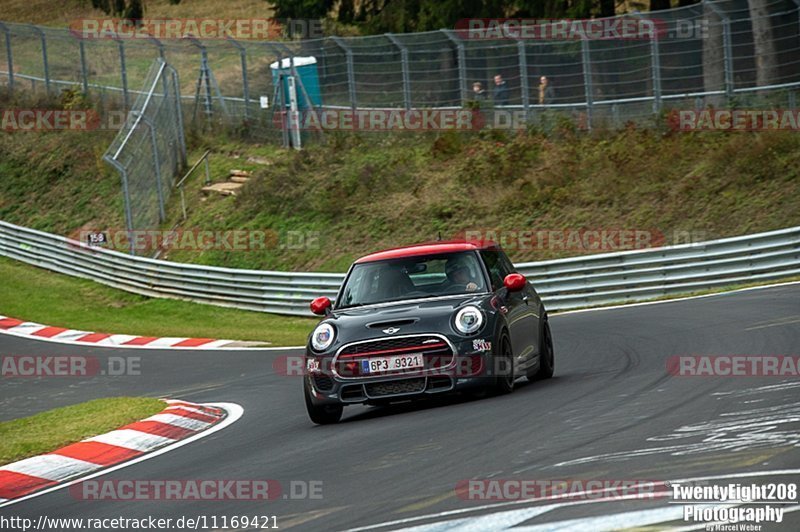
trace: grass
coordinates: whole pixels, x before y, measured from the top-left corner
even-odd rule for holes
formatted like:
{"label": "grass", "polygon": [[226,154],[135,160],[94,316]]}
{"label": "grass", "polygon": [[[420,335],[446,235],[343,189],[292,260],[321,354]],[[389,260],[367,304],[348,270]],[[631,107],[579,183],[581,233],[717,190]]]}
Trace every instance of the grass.
{"label": "grass", "polygon": [[158,413],[165,407],[165,403],[158,399],[127,397],[113,397],[93,400],[80,404],[54,409],[31,416],[0,423],[0,466],[12,462],[51,451],[96,435],[102,434]]}
{"label": "grass", "polygon": [[[146,0],[145,5],[145,18],[171,18],[269,18],[272,14],[272,6],[263,0],[225,0],[223,8],[218,0],[185,0],[177,5],[171,5],[168,0]],[[51,0],[3,0],[3,10],[0,20],[12,22],[22,22],[34,24],[61,27],[65,27],[75,19],[87,17],[93,18],[108,17],[100,10],[92,9],[90,0],[61,0],[55,3]]]}
{"label": "grass", "polygon": [[263,313],[205,305],[170,299],[153,299],[113,289],[91,281],[73,278],[50,272],[4,258],[0,258],[0,314],[50,325],[90,331],[160,337],[202,337],[263,342],[278,346],[303,345],[315,322],[313,319],[279,316]]}
{"label": "grass", "polygon": [[[642,230],[663,234],[662,244],[680,243],[680,235],[693,235],[695,242],[787,227],[800,224],[800,137],[792,132],[732,133],[678,133],[630,127],[620,131],[577,132],[564,128],[545,134],[535,131],[513,135],[501,132],[418,134],[327,134],[325,143],[312,143],[300,153],[221,131],[189,134],[190,164],[210,148],[211,180],[224,181],[231,168],[250,170],[255,175],[236,197],[201,194],[204,177],[201,167],[185,184],[189,219],[182,221],[179,194],[173,194],[167,207],[167,219],[161,228],[189,230],[259,230],[278,237],[270,247],[258,250],[167,250],[163,259],[240,268],[304,271],[344,271],[354,258],[377,249],[463,235],[468,231],[506,235],[521,231]],[[61,132],[0,134],[0,219],[59,234],[73,235],[82,230],[107,230],[124,228],[119,178],[100,158],[111,137],[104,133]],[[591,253],[587,250],[546,248],[506,249],[514,262],[533,261]],[[266,166],[247,161],[254,155],[270,161]]]}
{"label": "grass", "polygon": [[[679,134],[631,128],[616,132],[505,135],[496,133],[419,135],[329,135],[326,145],[313,145],[298,153],[215,137],[197,146],[213,148],[214,179],[220,180],[227,169],[240,167],[245,156],[262,151],[273,164],[255,169],[255,176],[237,198],[199,195],[200,175],[186,189],[192,196],[186,228],[272,230],[283,237],[274,248],[262,252],[174,251],[169,256],[173,260],[249,268],[344,271],[354,258],[377,249],[461,235],[469,231],[511,233],[515,231],[606,229],[648,230],[663,234],[663,244],[680,243],[681,235],[691,234],[698,241],[794,226],[800,223],[800,137],[790,132],[768,132],[756,134]],[[579,249],[510,249],[506,249],[514,261],[533,261],[590,253]],[[317,236],[312,245],[299,248],[281,247],[290,231]]]}

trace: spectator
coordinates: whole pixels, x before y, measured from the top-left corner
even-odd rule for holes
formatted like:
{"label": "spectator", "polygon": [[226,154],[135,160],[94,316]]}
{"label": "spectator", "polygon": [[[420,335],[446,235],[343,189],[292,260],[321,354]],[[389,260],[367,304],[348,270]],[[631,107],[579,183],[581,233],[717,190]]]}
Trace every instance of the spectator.
{"label": "spectator", "polygon": [[494,75],[494,84],[495,84],[492,95],[493,100],[495,105],[508,105],[508,100],[509,98],[507,85],[500,74]]}
{"label": "spectator", "polygon": [[487,93],[483,87],[481,82],[474,82],[472,88],[473,92],[472,97],[474,101],[485,101],[487,98]]}
{"label": "spectator", "polygon": [[540,76],[540,83],[538,89],[538,103],[541,105],[546,105],[552,103],[555,97],[554,89],[550,84],[548,78],[545,76]]}

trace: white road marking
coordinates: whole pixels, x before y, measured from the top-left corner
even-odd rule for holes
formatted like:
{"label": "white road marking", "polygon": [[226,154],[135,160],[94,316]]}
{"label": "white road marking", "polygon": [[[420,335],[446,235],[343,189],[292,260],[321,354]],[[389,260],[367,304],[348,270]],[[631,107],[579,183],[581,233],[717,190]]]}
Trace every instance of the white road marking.
{"label": "white road marking", "polygon": [[162,446],[177,441],[173,439],[130,429],[119,429],[111,432],[90,438],[83,441],[94,441],[126,448],[139,451],[147,451],[156,447]]}
{"label": "white road marking", "polygon": [[[614,502],[636,498],[640,498],[640,494],[602,499],[594,499],[553,503],[551,498],[533,498],[502,502],[475,507],[469,507],[412,517],[349,529],[347,532],[359,532],[380,529],[422,521],[497,509],[505,508],[510,506],[540,502],[551,502],[546,506],[550,510],[578,505]],[[760,477],[767,477],[791,475],[800,475],[800,469],[782,469],[784,470],[757,471],[719,475],[714,475],[671,480],[672,483],[680,483]],[[465,519],[459,518],[431,524],[440,528],[419,528],[419,530],[454,530],[445,525],[459,526]],[[611,528],[634,528],[637,524],[627,520],[621,525]],[[674,508],[680,509],[680,505],[667,506],[664,514],[669,519]],[[557,523],[546,523],[544,530],[559,530],[553,526]],[[530,528],[513,527],[512,531],[523,530],[530,530]],[[646,514],[642,514],[641,518],[649,521],[650,517]],[[493,526],[489,520],[491,530],[504,530]],[[571,496],[579,496],[584,493],[578,493]],[[595,519],[594,515],[585,519]],[[593,532],[596,528],[586,528]],[[481,518],[492,516],[484,514]],[[793,511],[799,507],[792,506]],[[575,528],[567,527],[568,531]]]}
{"label": "white road marking", "polygon": [[795,285],[800,284],[800,281],[788,282],[745,288],[709,294],[682,297],[673,299],[652,301],[647,301],[636,303],[629,303],[610,306],[562,311],[553,311],[552,317],[571,314],[628,308],[651,305],[664,304],[690,300],[724,296],[737,293],[778,287]]}
{"label": "white road marking", "polygon": [[45,454],[25,459],[2,466],[0,470],[9,471],[45,479],[51,481],[59,481],[77,475],[98,469],[103,466],[82,460],[65,456],[54,454]]}
{"label": "white road marking", "polygon": [[212,425],[212,423],[173,414],[164,414],[160,413],[147,418],[141,421],[154,421],[168,424],[196,431],[204,429]]}

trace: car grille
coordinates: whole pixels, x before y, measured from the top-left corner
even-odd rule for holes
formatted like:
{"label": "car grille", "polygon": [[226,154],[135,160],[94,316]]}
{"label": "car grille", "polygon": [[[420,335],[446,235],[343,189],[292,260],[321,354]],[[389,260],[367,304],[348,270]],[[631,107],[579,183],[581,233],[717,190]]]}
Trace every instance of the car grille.
{"label": "car grille", "polygon": [[426,382],[425,377],[408,379],[387,382],[371,383],[365,385],[366,392],[369,397],[376,397],[405,394],[422,392],[425,388]]}
{"label": "car grille", "polygon": [[420,368],[391,370],[383,372],[369,373],[362,373],[362,362],[373,357],[382,357],[396,355],[408,355],[422,353],[424,362],[424,370],[430,370],[448,366],[452,361],[454,355],[450,346],[442,337],[431,335],[418,335],[394,338],[382,338],[361,343],[347,345],[339,353],[336,358],[336,372],[343,377],[350,377],[398,375],[420,372]]}

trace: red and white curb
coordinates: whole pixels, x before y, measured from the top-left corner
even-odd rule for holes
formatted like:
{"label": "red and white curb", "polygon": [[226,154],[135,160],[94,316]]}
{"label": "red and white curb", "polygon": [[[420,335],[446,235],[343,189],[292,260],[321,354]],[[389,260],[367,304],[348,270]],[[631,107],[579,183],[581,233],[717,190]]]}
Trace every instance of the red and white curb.
{"label": "red and white curb", "polygon": [[166,399],[168,406],[158,414],[101,435],[95,436],[52,452],[0,466],[0,506],[10,504],[46,488],[60,488],[64,482],[80,477],[79,481],[85,480],[85,475],[103,470],[97,474],[104,474],[110,471],[109,467],[120,464],[117,468],[148,458],[147,454],[161,448],[163,452],[177,445],[187,443],[230,424],[241,416],[241,406],[229,404],[200,404]]}
{"label": "red and white curb", "polygon": [[149,337],[119,334],[110,334],[90,332],[50,326],[21,320],[15,318],[0,316],[0,333],[4,333],[33,339],[44,340],[62,343],[68,343],[92,345],[108,347],[172,349],[191,349],[195,348],[210,349],[224,348],[230,344],[231,349],[238,343],[232,340],[216,340],[208,338]]}

